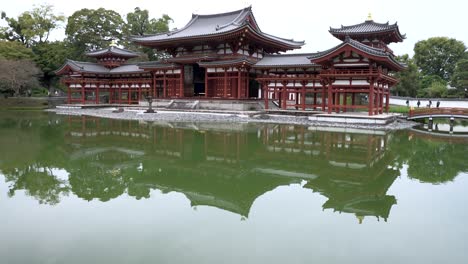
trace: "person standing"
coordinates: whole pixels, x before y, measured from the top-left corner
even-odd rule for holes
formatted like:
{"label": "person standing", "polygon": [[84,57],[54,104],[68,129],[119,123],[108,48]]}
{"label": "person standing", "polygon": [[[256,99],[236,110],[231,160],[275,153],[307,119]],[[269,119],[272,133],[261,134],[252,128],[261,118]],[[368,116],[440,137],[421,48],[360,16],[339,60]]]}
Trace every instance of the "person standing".
{"label": "person standing", "polygon": [[419,99],[418,98],[417,105],[418,109],[419,108],[421,103]]}
{"label": "person standing", "polygon": [[432,103],[431,99],[430,101],[429,99],[428,105],[429,109],[431,107]]}
{"label": "person standing", "polygon": [[409,99],[407,99],[406,102],[407,107],[409,107]]}
{"label": "person standing", "polygon": [[436,104],[436,107],[439,108],[440,104],[440,103],[439,99]]}

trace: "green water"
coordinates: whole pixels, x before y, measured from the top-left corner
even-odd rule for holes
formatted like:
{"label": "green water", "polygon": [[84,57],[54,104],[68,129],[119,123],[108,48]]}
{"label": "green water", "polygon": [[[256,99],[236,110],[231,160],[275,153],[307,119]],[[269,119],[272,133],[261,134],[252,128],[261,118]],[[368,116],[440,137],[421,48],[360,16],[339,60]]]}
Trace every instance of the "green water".
{"label": "green water", "polygon": [[65,117],[39,112],[7,112],[0,115],[0,263],[308,263],[468,263],[468,140],[456,137],[434,136],[409,130],[386,133],[359,131],[328,131],[324,128],[276,125],[220,124],[192,124],[180,123],[156,124],[82,117]]}

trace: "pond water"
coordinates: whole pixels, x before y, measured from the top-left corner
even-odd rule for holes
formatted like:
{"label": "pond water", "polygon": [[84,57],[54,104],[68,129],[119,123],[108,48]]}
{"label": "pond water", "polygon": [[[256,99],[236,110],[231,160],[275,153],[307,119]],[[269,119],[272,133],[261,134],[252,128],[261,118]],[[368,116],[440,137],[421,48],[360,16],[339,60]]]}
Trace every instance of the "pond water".
{"label": "pond water", "polygon": [[64,117],[49,113],[7,112],[0,115],[0,263],[296,263],[467,263],[468,255],[468,138],[424,133],[414,130],[387,132],[332,129],[283,125],[170,123],[161,124],[82,117]]}

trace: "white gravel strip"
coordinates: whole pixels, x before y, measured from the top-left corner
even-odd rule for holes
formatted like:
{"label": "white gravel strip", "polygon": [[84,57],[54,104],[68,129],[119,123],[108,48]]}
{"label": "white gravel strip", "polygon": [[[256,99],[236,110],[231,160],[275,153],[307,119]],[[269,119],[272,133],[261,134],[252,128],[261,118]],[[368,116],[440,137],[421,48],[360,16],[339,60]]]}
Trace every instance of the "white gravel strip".
{"label": "white gravel strip", "polygon": [[413,127],[416,123],[403,120],[399,120],[386,125],[355,124],[320,122],[310,120],[305,116],[281,115],[256,114],[234,113],[219,113],[172,111],[156,110],[158,113],[144,113],[144,110],[132,109],[126,109],[122,112],[114,113],[117,108],[79,109],[55,109],[45,110],[62,115],[82,115],[106,118],[114,119],[135,120],[158,122],[191,122],[195,123],[200,122],[243,123],[265,123],[284,124],[327,127],[337,127],[356,128],[376,130],[395,130]]}

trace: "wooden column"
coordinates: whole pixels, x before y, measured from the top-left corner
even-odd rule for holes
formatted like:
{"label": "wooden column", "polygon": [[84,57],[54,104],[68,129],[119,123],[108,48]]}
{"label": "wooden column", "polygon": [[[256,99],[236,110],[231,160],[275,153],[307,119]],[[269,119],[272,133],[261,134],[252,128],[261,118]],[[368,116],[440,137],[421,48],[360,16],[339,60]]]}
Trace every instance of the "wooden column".
{"label": "wooden column", "polygon": [[340,93],[338,88],[337,91],[336,89],[334,93],[335,95],[335,112],[338,113],[340,112]]}
{"label": "wooden column", "polygon": [[313,108],[315,110],[317,109],[316,104],[317,106],[317,93],[316,89],[314,89],[313,104],[314,105]]}
{"label": "wooden column", "polygon": [[81,100],[82,104],[85,104],[85,84],[83,81],[81,84]]}
{"label": "wooden column", "polygon": [[163,97],[166,98],[167,98],[167,89],[166,74],[166,70],[163,70]]}
{"label": "wooden column", "polygon": [[383,108],[384,108],[383,104],[384,90],[383,83],[381,83],[380,86],[380,91],[381,89],[380,96],[380,106],[379,113],[382,114],[383,114]]}
{"label": "wooden column", "polygon": [[374,82],[373,78],[370,78],[370,83],[368,97],[368,115],[371,116],[372,116],[374,112],[373,113],[374,101]]}
{"label": "wooden column", "polygon": [[238,68],[238,82],[237,87],[238,85],[237,90],[237,99],[240,99],[241,97],[241,68]]}
{"label": "wooden column", "polygon": [[285,110],[287,109],[287,90],[286,92],[288,82],[286,81],[287,82],[282,82],[282,90],[281,94],[282,100],[281,108]]}
{"label": "wooden column", "polygon": [[322,89],[321,100],[322,98],[321,105],[321,110],[324,111],[325,111],[325,103],[326,91],[326,87],[322,82],[321,86],[322,84]]}
{"label": "wooden column", "polygon": [[67,98],[68,104],[71,104],[71,91],[70,84],[67,84]]}
{"label": "wooden column", "polygon": [[343,100],[343,112],[347,112],[347,93],[345,92],[342,94],[344,95]]}
{"label": "wooden column", "polygon": [[[301,100],[302,110],[305,110],[306,108],[306,86],[307,82],[306,81],[302,81],[301,85],[302,83]],[[314,99],[315,101],[313,102],[316,102],[316,95],[314,92]]]}
{"label": "wooden column", "polygon": [[158,93],[156,86],[156,71],[152,71],[152,88],[150,88],[151,90],[151,95],[153,98],[161,96]]}
{"label": "wooden column", "polygon": [[389,93],[390,95],[389,90],[389,88],[387,88],[386,95],[386,101],[385,106],[386,112],[388,115],[389,109]]}
{"label": "wooden column", "polygon": [[138,105],[141,99],[142,92],[141,87],[141,83],[139,83],[137,84],[138,88],[138,97],[137,101],[138,99]]}
{"label": "wooden column", "polygon": [[131,102],[131,99],[132,95],[131,97],[132,93],[132,88],[133,88],[131,84],[129,84],[131,85],[127,84],[128,88],[127,86],[127,101],[130,106]]}
{"label": "wooden column", "polygon": [[[184,96],[184,66],[181,66],[180,81],[180,98],[183,98]],[[175,85],[174,83],[174,85],[174,92],[176,88]]]}
{"label": "wooden column", "polygon": [[205,98],[208,98],[208,90],[209,92],[208,87],[208,68],[205,68]]}
{"label": "wooden column", "polygon": [[96,83],[95,96],[95,103],[98,104],[99,104],[99,86],[101,85],[97,84]]}
{"label": "wooden column", "polygon": [[224,68],[224,79],[223,94],[223,98],[226,98],[227,96],[227,68]]}
{"label": "wooden column", "polygon": [[328,112],[330,115],[333,109],[332,105],[333,97],[332,89],[333,87],[331,83],[330,82],[327,86],[328,94],[328,99],[327,97],[328,105]]}
{"label": "wooden column", "polygon": [[267,97],[269,97],[269,93],[268,88],[269,90],[268,82],[263,82],[262,85],[264,97],[265,109],[268,109],[269,98]]}
{"label": "wooden column", "polygon": [[122,92],[121,88],[122,84],[118,84],[118,103],[121,104],[122,102]]}

